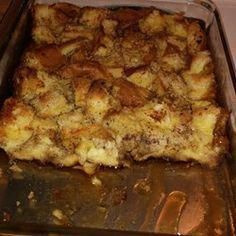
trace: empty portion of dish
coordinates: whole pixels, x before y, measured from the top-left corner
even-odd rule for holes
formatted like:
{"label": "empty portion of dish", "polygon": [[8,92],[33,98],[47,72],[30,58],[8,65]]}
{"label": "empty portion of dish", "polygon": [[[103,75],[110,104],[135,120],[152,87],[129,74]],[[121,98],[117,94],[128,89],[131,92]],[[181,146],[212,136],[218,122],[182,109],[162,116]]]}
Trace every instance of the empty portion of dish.
{"label": "empty portion of dish", "polygon": [[228,145],[225,129],[228,113],[215,102],[216,86],[214,78],[214,69],[210,53],[206,47],[206,36],[198,21],[186,18],[178,14],[170,15],[153,8],[134,9],[130,8],[108,9],[87,7],[83,8],[65,3],[59,3],[52,5],[35,5],[32,11],[33,20],[32,41],[26,50],[15,76],[15,87],[14,96],[5,101],[0,117],[0,145],[12,158],[52,163],[59,166],[71,166],[82,169],[88,173],[93,173],[97,166],[123,166],[129,157],[142,162],[150,157],[158,158],[163,157],[178,161],[195,161],[211,167],[216,166],[227,151]]}

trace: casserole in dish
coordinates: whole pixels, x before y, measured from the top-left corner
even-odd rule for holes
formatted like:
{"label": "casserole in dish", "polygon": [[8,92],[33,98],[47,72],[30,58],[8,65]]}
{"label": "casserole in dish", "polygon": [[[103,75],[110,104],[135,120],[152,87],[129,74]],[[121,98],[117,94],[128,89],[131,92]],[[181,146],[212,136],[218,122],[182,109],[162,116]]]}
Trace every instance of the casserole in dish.
{"label": "casserole in dish", "polygon": [[[0,226],[3,232],[19,232],[32,234],[38,232],[84,233],[121,234],[130,231],[134,231],[176,234],[225,235],[234,233],[234,205],[232,181],[234,180],[234,173],[235,163],[230,158],[222,163],[216,170],[210,170],[194,164],[190,169],[188,164],[170,163],[150,160],[141,164],[135,162],[131,168],[123,168],[118,171],[110,169],[101,169],[92,179],[77,171],[67,170],[58,170],[49,166],[40,167],[32,163],[19,162],[9,169],[6,154],[2,151],[1,165],[2,171],[1,194],[1,204],[2,222]],[[219,89],[219,103],[230,111],[229,123],[227,128],[231,146],[230,153],[234,154],[234,143],[235,93],[233,83],[234,77],[218,14],[213,5],[206,2],[178,1],[114,1],[85,1],[76,1],[79,5],[102,6],[153,6],[165,11],[176,12],[183,11],[186,16],[196,18],[204,21],[207,29],[207,40],[214,62],[217,82]],[[30,16],[29,12],[31,1],[25,8],[13,33],[12,38],[1,59],[1,80],[11,87],[11,74],[25,47],[24,41],[28,43],[29,37]],[[9,94],[12,90],[5,90]],[[47,3],[45,0],[38,3]],[[122,230],[120,232],[110,230]],[[99,230],[95,233],[93,229]]]}

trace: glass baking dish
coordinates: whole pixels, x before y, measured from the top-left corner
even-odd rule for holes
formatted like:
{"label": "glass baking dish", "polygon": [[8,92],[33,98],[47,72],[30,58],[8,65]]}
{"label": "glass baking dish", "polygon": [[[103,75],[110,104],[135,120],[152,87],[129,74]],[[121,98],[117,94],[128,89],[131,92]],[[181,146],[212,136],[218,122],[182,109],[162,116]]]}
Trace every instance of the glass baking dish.
{"label": "glass baking dish", "polygon": [[[49,233],[83,235],[204,235],[234,235],[236,222],[235,204],[236,166],[234,158],[236,154],[236,121],[235,73],[218,11],[213,3],[209,1],[171,0],[104,0],[94,1],[66,0],[82,6],[96,6],[117,7],[121,6],[144,7],[153,6],[159,9],[170,12],[183,12],[185,16],[199,19],[204,22],[207,30],[208,44],[214,60],[219,92],[219,102],[231,112],[228,124],[228,133],[231,144],[231,150],[226,159],[216,170],[210,170],[197,165],[191,165],[183,163],[170,163],[159,160],[150,160],[144,163],[135,163],[132,168],[114,169],[102,169],[92,178],[87,176],[78,170],[60,169],[50,166],[37,165],[36,163],[18,162],[11,167],[6,154],[0,150],[0,175],[0,235],[41,235]],[[55,0],[26,1],[17,24],[12,31],[10,39],[0,59],[0,87],[1,103],[12,93],[12,78],[14,70],[29,39],[30,27],[30,6],[35,3],[49,3],[60,2]],[[101,179],[101,185],[96,186],[93,182]]]}

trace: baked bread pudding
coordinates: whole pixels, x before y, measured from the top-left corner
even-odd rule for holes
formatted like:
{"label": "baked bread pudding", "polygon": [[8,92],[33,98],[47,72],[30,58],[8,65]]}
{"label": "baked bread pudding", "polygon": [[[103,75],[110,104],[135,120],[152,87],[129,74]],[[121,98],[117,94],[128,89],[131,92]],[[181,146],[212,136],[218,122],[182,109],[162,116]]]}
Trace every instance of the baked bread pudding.
{"label": "baked bread pudding", "polygon": [[127,159],[143,161],[149,158],[165,158],[176,161],[194,161],[210,167],[216,166],[227,152],[228,144],[225,129],[228,116],[227,111],[216,103],[216,86],[213,63],[206,44],[206,35],[198,20],[185,18],[182,14],[168,14],[153,8],[125,8],[112,9],[88,7],[81,8],[67,3],[58,3],[51,5],[34,5],[32,11],[33,25],[31,33],[32,39],[24,54],[14,77],[14,95],[6,100],[1,110],[0,121],[0,145],[8,154],[10,158],[24,160],[37,160],[43,163],[51,163],[59,166],[80,168],[91,175],[99,165],[113,167],[124,166]]}

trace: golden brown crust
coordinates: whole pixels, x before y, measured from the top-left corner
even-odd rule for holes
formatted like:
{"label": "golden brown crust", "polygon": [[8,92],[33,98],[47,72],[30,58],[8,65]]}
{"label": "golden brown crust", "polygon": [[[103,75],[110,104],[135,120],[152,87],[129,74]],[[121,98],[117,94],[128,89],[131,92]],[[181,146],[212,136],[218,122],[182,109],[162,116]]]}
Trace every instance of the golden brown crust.
{"label": "golden brown crust", "polygon": [[119,24],[119,28],[124,29],[129,27],[138,23],[139,20],[146,16],[151,12],[151,8],[145,8],[138,10],[133,9],[129,8],[120,8],[112,14],[110,15],[111,19],[116,20]]}
{"label": "golden brown crust", "polygon": [[58,69],[61,66],[66,63],[66,59],[64,55],[60,52],[59,48],[55,45],[45,45],[28,52],[27,53],[25,56],[25,64],[30,67],[37,69],[52,70],[50,71]]}
{"label": "golden brown crust", "polygon": [[67,65],[60,70],[58,74],[65,78],[69,79],[70,78],[74,78],[79,77],[85,75],[89,75],[92,80],[105,79],[110,79],[111,77],[110,75],[103,66],[96,62],[91,62],[87,61],[89,62],[75,63]]}
{"label": "golden brown crust", "polygon": [[76,78],[78,77],[73,78],[73,83],[72,81],[74,93],[75,98],[74,96],[76,106],[81,106],[85,105],[86,99],[86,97],[90,88],[92,82],[93,81],[86,76],[82,76],[84,77]]}
{"label": "golden brown crust", "polygon": [[3,109],[1,110],[0,119],[0,132],[1,136],[0,141],[1,145],[6,148],[7,151],[11,151],[15,149],[19,146],[26,142],[32,135],[32,131],[30,127],[31,122],[32,122],[34,117],[34,113],[31,107],[25,104],[21,101],[13,98],[10,98],[5,101]]}
{"label": "golden brown crust", "polygon": [[158,158],[167,157],[173,160],[186,161],[196,161],[204,165],[216,166],[227,151],[228,145],[225,128],[229,113],[215,103],[216,83],[214,77],[214,69],[211,56],[206,46],[206,36],[198,21],[186,18],[180,14],[168,14],[153,8],[130,9],[124,7],[116,10],[88,7],[83,8],[66,3],[58,3],[51,5],[34,5],[32,12],[33,17],[32,44],[26,50],[21,63],[14,76],[15,89],[13,98],[7,99],[0,114],[0,145],[12,158],[49,162],[61,166],[76,166],[91,174],[98,165],[115,166],[122,165],[127,154],[139,161],[152,157]]}
{"label": "golden brown crust", "polygon": [[[150,40],[146,40],[144,35],[140,33],[132,32],[128,32],[122,39],[121,44],[121,48],[124,60],[125,67],[127,68],[150,64],[151,61],[155,58],[156,54],[156,49],[152,41]],[[139,50],[136,49],[138,48]]]}
{"label": "golden brown crust", "polygon": [[202,51],[206,49],[206,36],[203,30],[202,30],[200,25],[196,22],[192,22],[188,27],[188,33],[187,40],[188,50],[191,55],[195,55],[197,52]]}
{"label": "golden brown crust", "polygon": [[149,91],[134,84],[126,80],[117,79],[114,84],[114,96],[118,98],[122,106],[134,107],[143,105],[150,99],[151,95]]}
{"label": "golden brown crust", "polygon": [[60,3],[56,3],[52,5],[53,8],[62,12],[67,16],[74,19],[75,21],[77,17],[80,16],[81,12],[81,8],[72,4],[68,3],[58,2]]}

